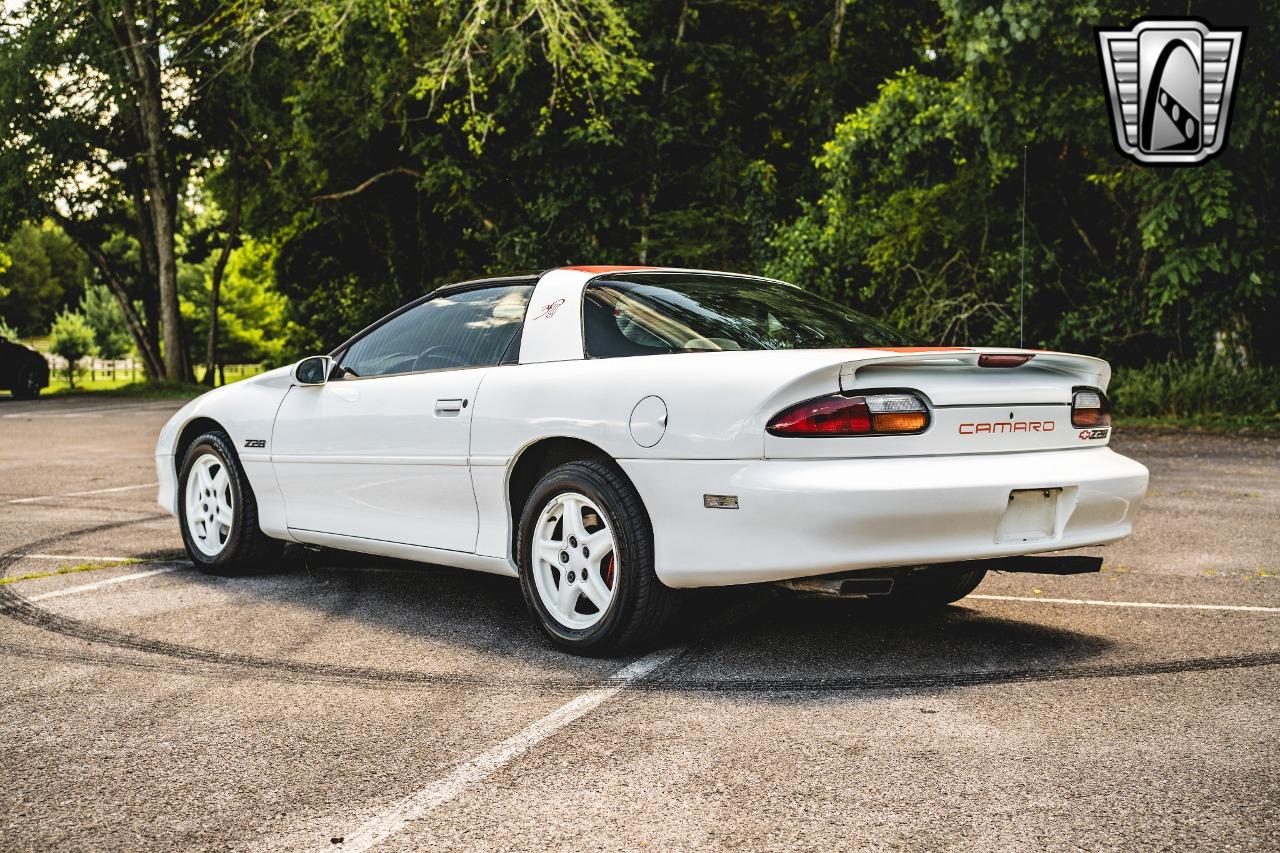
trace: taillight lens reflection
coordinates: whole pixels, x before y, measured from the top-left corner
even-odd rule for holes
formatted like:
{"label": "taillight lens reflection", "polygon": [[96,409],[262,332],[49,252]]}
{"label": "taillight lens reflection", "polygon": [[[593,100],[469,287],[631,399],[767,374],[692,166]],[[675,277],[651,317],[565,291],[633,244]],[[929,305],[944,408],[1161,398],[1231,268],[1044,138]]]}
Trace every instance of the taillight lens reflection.
{"label": "taillight lens reflection", "polygon": [[1110,427],[1112,419],[1112,414],[1109,402],[1102,392],[1095,389],[1081,389],[1074,392],[1072,406],[1072,425],[1077,428]]}
{"label": "taillight lens reflection", "polygon": [[769,422],[768,431],[777,436],[832,436],[855,435],[909,434],[923,431],[929,425],[927,410],[922,400],[911,393],[885,393],[854,396],[832,395],[800,403],[781,412]]}

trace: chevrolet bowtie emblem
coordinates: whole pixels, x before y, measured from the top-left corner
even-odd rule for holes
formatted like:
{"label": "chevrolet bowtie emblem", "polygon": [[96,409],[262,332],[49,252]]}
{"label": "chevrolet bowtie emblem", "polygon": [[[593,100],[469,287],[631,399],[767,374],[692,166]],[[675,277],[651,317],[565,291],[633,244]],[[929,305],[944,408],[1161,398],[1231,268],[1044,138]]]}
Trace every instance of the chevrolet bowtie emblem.
{"label": "chevrolet bowtie emblem", "polygon": [[1140,163],[1155,165],[1192,165],[1218,154],[1224,148],[1245,32],[1245,28],[1211,30],[1205,22],[1195,19],[1144,19],[1129,29],[1095,28],[1095,32],[1117,148],[1124,155]]}

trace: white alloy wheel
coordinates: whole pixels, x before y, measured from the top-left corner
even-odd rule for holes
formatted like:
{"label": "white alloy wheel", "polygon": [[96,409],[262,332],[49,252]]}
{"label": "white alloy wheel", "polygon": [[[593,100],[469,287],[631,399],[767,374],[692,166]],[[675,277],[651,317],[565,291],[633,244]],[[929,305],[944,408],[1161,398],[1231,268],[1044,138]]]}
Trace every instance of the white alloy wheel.
{"label": "white alloy wheel", "polygon": [[192,465],[187,478],[185,508],[186,522],[192,543],[206,556],[215,557],[223,551],[231,535],[234,518],[234,505],[228,468],[220,457],[212,453],[205,453],[196,459]]}
{"label": "white alloy wheel", "polygon": [[620,567],[617,559],[613,533],[609,527],[605,514],[588,498],[576,492],[566,492],[555,496],[542,508],[534,533],[532,547],[533,579],[543,606],[560,625],[571,630],[583,630],[594,626],[608,612],[618,586]]}

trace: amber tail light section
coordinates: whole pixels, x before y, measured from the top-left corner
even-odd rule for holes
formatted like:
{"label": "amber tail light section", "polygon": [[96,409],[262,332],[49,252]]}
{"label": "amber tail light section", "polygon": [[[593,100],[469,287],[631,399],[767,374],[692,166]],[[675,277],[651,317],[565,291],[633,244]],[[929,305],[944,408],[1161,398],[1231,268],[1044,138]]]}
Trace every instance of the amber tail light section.
{"label": "amber tail light section", "polygon": [[1088,388],[1083,388],[1074,390],[1072,405],[1072,425],[1077,428],[1093,428],[1110,427],[1112,420],[1112,412],[1110,404],[1106,397],[1100,390]]}
{"label": "amber tail light section", "polygon": [[916,394],[901,392],[886,392],[853,396],[835,394],[806,401],[788,408],[774,416],[767,425],[768,432],[776,436],[797,437],[909,434],[923,432],[929,425],[928,409]]}

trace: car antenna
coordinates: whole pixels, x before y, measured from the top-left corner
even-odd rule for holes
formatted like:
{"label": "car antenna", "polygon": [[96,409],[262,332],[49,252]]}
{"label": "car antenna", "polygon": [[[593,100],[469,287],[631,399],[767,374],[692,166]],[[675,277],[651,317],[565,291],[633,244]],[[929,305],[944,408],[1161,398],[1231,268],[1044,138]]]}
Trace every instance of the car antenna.
{"label": "car antenna", "polygon": [[1022,189],[1021,218],[1020,274],[1019,299],[1019,348],[1024,348],[1024,304],[1025,282],[1025,234],[1026,212],[1027,176],[1027,145],[1024,143],[1024,153]]}

